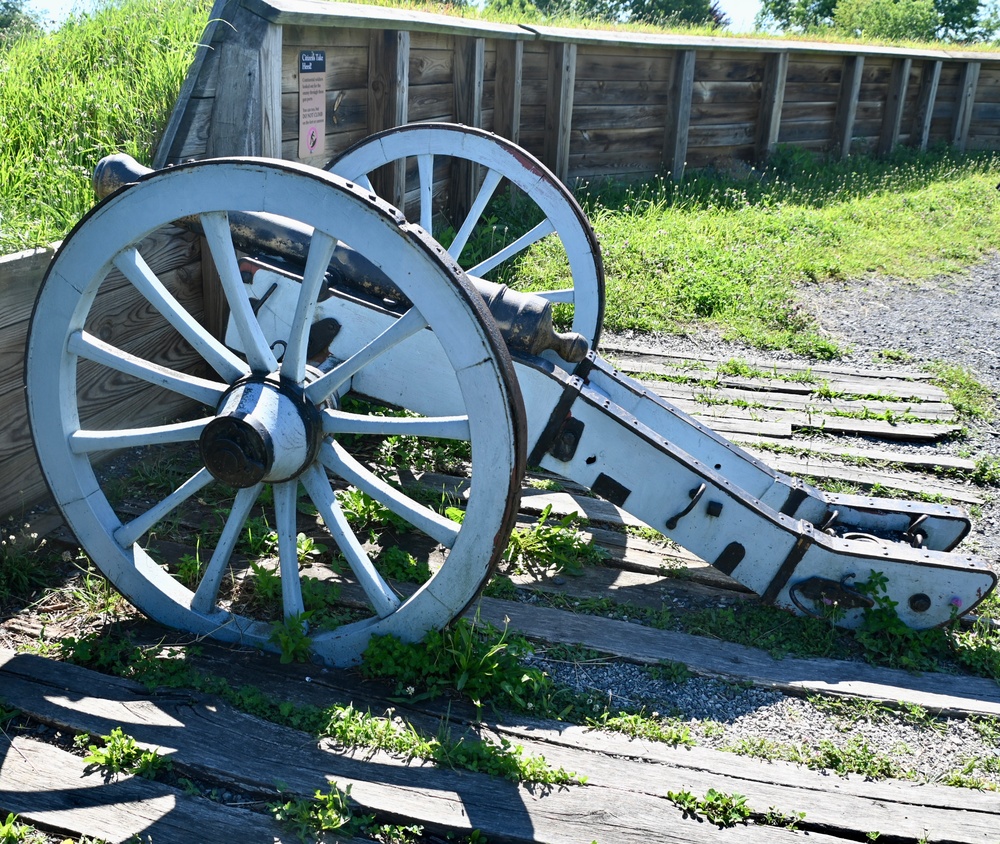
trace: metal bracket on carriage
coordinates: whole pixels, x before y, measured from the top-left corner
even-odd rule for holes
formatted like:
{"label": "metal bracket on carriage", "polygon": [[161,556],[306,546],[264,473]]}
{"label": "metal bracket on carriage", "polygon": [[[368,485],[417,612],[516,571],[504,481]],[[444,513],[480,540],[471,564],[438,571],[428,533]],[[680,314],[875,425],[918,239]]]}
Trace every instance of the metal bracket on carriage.
{"label": "metal bracket on carriage", "polygon": [[[469,279],[483,298],[511,352],[536,355],[551,351],[570,364],[583,362],[589,350],[589,343],[583,335],[573,332],[559,333],[553,327],[552,304],[545,299],[470,275]],[[233,241],[237,248],[254,255],[272,256],[300,267],[304,265],[312,236],[312,228],[286,220],[279,220],[268,215],[242,212],[229,215]],[[405,309],[410,304],[399,288],[378,266],[355,249],[339,244],[328,267],[329,283],[333,288],[378,299],[392,309]],[[92,181],[96,195],[102,199],[154,172],[123,153],[104,157],[95,168]],[[196,220],[182,219],[176,221],[181,227],[200,233],[200,225]]]}

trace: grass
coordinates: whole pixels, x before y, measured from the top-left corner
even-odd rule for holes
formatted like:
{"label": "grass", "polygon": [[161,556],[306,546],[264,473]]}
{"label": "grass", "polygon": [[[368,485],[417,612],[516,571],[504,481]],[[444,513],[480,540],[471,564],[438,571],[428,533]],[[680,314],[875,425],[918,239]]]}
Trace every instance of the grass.
{"label": "grass", "polygon": [[[735,176],[719,172],[689,173],[679,184],[666,180],[640,186],[591,185],[581,195],[602,243],[608,286],[605,328],[617,330],[684,332],[699,324],[715,327],[727,336],[767,349],[788,349],[822,359],[835,357],[843,350],[817,332],[813,318],[800,306],[799,287],[816,281],[861,279],[875,271],[906,279],[919,279],[962,269],[999,244],[1000,203],[993,201],[1000,160],[994,156],[960,156],[941,149],[921,155],[905,149],[883,162],[857,156],[845,162],[816,160],[801,151],[785,150],[766,169]],[[544,249],[521,269],[529,285],[535,278],[543,287],[546,271]]]}
{"label": "grass", "polygon": [[92,15],[73,17],[53,32],[20,41],[0,55],[3,78],[0,97],[0,255],[60,240],[93,203],[89,177],[98,159],[111,152],[124,151],[146,164],[173,106],[207,20],[210,4],[205,0],[118,0],[104,3]]}

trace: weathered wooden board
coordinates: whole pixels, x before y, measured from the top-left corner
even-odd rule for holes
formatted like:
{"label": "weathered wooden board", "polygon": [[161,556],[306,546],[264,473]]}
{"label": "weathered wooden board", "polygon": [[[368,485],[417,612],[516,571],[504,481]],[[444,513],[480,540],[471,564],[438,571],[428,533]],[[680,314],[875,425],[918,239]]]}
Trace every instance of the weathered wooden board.
{"label": "weathered wooden board", "polygon": [[[363,811],[422,825],[434,831],[467,833],[476,828],[487,837],[505,841],[577,844],[587,839],[606,843],[658,841],[685,844],[731,839],[755,843],[792,841],[797,833],[782,828],[749,826],[724,831],[707,824],[682,822],[681,810],[662,797],[617,787],[587,785],[548,789],[514,784],[484,775],[406,762],[383,752],[353,753],[247,715],[201,695],[180,693],[151,694],[136,684],[40,658],[0,651],[0,696],[9,704],[44,722],[101,736],[118,726],[144,746],[160,748],[180,770],[266,792],[280,782],[285,792],[308,796],[334,782],[341,788],[351,787],[351,797]],[[819,842],[844,840],[841,836],[817,834],[810,839]],[[675,788],[683,788],[684,781],[678,776]]]}
{"label": "weathered wooden board", "polygon": [[257,842],[290,841],[294,838],[268,815],[223,805],[204,798],[190,796],[175,788],[138,777],[120,776],[107,777],[96,766],[86,765],[80,757],[44,743],[26,738],[0,735],[0,814],[14,813],[23,821],[75,836],[85,836],[115,844],[148,839],[158,844],[190,844],[194,840],[219,842],[234,841]]}

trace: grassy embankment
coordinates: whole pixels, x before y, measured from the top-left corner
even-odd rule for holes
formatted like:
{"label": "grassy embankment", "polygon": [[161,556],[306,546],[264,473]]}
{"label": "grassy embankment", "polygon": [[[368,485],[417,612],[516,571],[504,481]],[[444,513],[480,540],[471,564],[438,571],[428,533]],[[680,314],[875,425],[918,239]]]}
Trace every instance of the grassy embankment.
{"label": "grassy embankment", "polygon": [[[609,281],[608,330],[681,331],[702,321],[758,346],[791,349],[825,358],[839,350],[817,336],[796,303],[798,286],[830,277],[854,281],[873,271],[913,279],[961,268],[1000,244],[1000,197],[995,190],[1000,164],[994,156],[956,156],[940,151],[921,156],[906,150],[882,163],[858,155],[845,163],[821,163],[801,152],[783,150],[768,169],[687,175],[682,183],[662,182],[628,188],[590,185],[580,192],[602,241]],[[206,21],[207,3],[188,0],[123,1],[34,40],[22,42],[3,55],[4,84],[0,90],[0,252],[5,254],[60,239],[92,204],[88,176],[101,155],[121,149],[148,163]],[[525,263],[526,283],[544,282],[553,267],[540,255]]]}

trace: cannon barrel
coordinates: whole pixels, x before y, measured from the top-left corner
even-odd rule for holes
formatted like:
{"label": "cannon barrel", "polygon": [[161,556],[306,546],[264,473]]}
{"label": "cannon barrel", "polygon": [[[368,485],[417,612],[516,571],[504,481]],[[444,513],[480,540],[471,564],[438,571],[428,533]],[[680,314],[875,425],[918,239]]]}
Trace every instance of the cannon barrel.
{"label": "cannon barrel", "polygon": [[[560,333],[553,326],[551,304],[541,297],[512,290],[507,286],[475,277],[469,278],[484,300],[511,352],[537,355],[547,350],[553,351],[567,362],[578,363],[586,357],[590,345],[583,336],[574,332]],[[276,256],[294,265],[305,266],[313,229],[300,223],[264,213],[234,211],[229,214],[232,237],[237,248],[248,252]],[[335,251],[328,270],[332,286],[337,289],[359,292],[407,305],[406,297],[382,270],[356,250],[340,243]],[[95,168],[92,181],[96,195],[102,199],[153,172],[127,155],[117,154],[103,158]],[[200,233],[202,228],[196,219],[183,218],[176,221],[179,226]]]}

